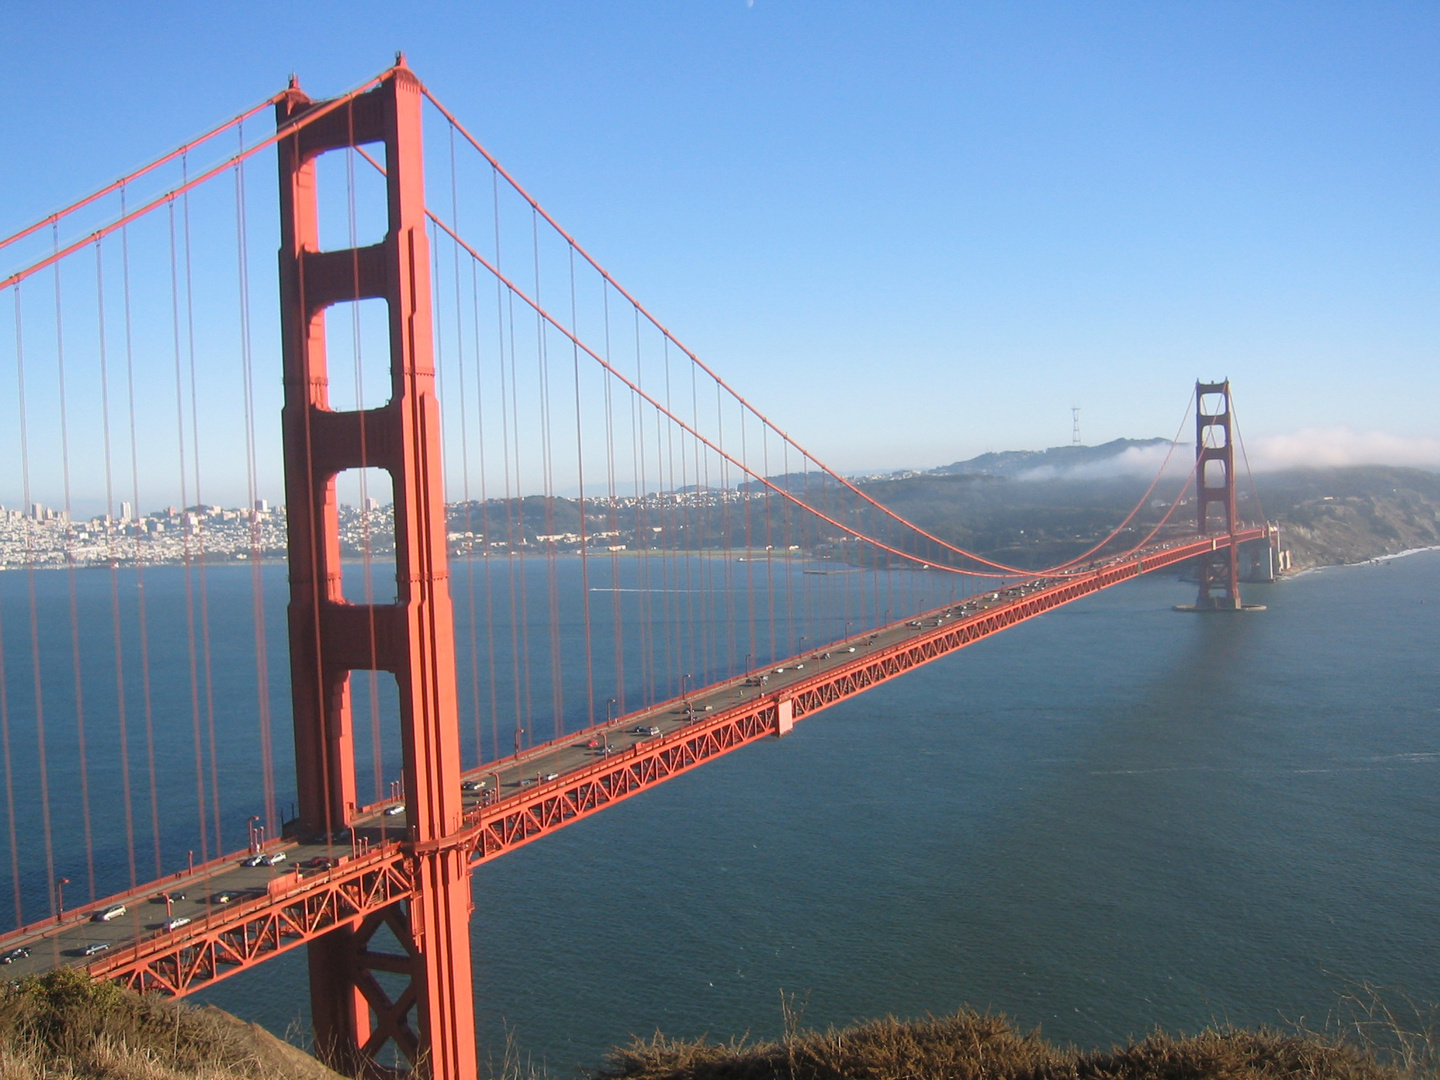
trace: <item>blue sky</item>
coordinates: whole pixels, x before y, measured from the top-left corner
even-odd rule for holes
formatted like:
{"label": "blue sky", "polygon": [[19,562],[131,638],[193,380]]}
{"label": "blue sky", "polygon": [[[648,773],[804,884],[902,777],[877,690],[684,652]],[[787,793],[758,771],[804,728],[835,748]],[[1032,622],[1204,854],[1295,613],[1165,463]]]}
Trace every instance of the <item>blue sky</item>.
{"label": "blue sky", "polygon": [[922,4],[705,0],[640,3],[113,5],[17,1],[0,10],[9,92],[0,114],[0,232],[8,233],[270,94],[294,71],[315,97],[342,91],[387,66],[396,50],[551,212],[685,342],[819,456],[845,470],[936,465],[986,451],[1068,443],[1077,403],[1086,442],[1173,433],[1194,378],[1232,378],[1248,441],[1275,463],[1314,456],[1440,463],[1440,222],[1437,218],[1440,10],[1429,4]]}

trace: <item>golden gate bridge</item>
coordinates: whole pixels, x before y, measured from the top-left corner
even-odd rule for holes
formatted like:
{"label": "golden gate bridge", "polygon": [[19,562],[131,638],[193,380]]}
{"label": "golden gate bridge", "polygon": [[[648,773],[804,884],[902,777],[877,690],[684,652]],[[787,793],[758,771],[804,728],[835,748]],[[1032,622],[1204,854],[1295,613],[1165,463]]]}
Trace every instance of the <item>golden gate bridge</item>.
{"label": "golden gate bridge", "polygon": [[[0,958],[16,976],[68,965],[145,992],[183,995],[305,945],[317,1047],[331,1065],[358,1076],[414,1069],[440,1077],[474,1077],[477,1065],[468,926],[474,867],[902,674],[1052,609],[1152,571],[1194,564],[1200,611],[1240,611],[1241,545],[1271,558],[1275,527],[1240,521],[1235,484],[1238,434],[1228,382],[1197,383],[1181,424],[1194,423],[1194,461],[1166,468],[1107,536],[1051,566],[1009,566],[912,524],[816,458],[679,342],[516,182],[399,58],[394,67],[341,97],[313,102],[297,85],[0,243],[21,267],[4,279],[7,489],[0,554],[13,587],[0,590],[0,702],[13,928],[0,939]],[[271,740],[272,700],[287,681],[294,736],[294,803]],[[267,623],[267,561],[283,542],[289,596],[283,628]],[[252,172],[272,158],[279,174],[279,210]],[[271,670],[276,637],[288,644],[288,681]],[[279,233],[278,297],[264,256]],[[283,374],[283,401],[270,400],[269,357]],[[207,502],[218,490],[240,498],[237,512]],[[234,609],[235,581],[245,582],[249,611]],[[283,507],[261,497],[283,478]]]}

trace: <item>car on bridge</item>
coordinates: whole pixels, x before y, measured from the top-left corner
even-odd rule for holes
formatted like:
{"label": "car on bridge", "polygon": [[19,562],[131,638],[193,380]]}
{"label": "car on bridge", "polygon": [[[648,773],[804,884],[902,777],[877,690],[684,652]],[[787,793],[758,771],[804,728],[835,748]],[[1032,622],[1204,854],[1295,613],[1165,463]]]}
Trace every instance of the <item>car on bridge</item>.
{"label": "car on bridge", "polygon": [[338,863],[338,858],[323,855],[314,857],[305,861],[300,864],[302,868],[311,869],[327,869],[335,867]]}
{"label": "car on bridge", "polygon": [[283,851],[278,851],[263,857],[263,865],[275,866],[287,860],[287,854]]}
{"label": "car on bridge", "polygon": [[91,921],[98,922],[108,922],[125,914],[128,908],[123,904],[115,904],[94,913],[91,917]]}
{"label": "car on bridge", "polygon": [[80,952],[80,955],[87,957],[96,955],[101,952],[108,950],[111,945],[107,942],[95,942],[85,946]]}
{"label": "car on bridge", "polygon": [[402,802],[388,807],[384,811],[384,816],[389,817],[397,816],[405,812],[406,807]]}
{"label": "car on bridge", "polygon": [[0,964],[9,965],[30,956],[30,950],[25,947],[16,947],[0,956]]}
{"label": "car on bridge", "polygon": [[191,923],[191,918],[183,916],[179,916],[167,920],[161,925],[164,931],[171,932]]}
{"label": "car on bridge", "polygon": [[633,734],[652,737],[660,735],[660,730],[657,726],[649,725],[637,725],[632,730]]}
{"label": "car on bridge", "polygon": [[264,865],[268,865],[268,856],[263,853],[256,853],[242,860],[241,865],[247,867],[258,867]]}

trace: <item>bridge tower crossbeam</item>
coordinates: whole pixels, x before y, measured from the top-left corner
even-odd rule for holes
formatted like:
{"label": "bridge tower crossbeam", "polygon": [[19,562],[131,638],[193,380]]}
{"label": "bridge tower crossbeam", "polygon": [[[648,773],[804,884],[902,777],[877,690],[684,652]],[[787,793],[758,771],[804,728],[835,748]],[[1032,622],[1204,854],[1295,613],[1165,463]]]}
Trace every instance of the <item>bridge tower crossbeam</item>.
{"label": "bridge tower crossbeam", "polygon": [[[336,1068],[355,1075],[385,1075],[396,1051],[411,1067],[448,1080],[477,1075],[468,921],[472,903],[465,853],[447,840],[461,829],[460,756],[451,601],[449,595],[439,410],[435,386],[421,135],[422,87],[401,59],[377,87],[288,134],[278,144],[281,222],[280,272],[285,395],[283,413],[290,584],[289,625],[299,813],[289,829],[304,838],[332,834],[349,826],[358,811],[349,680],[351,671],[390,671],[399,689],[400,734],[413,894],[383,910],[350,920],[308,946],[312,1012],[318,1051]],[[343,597],[335,478],[344,470],[370,467],[387,470],[393,485],[397,592],[394,604],[351,605]],[[388,205],[387,234],[369,247],[321,250],[315,160],[327,151],[383,143]],[[376,408],[339,411],[330,406],[325,344],[325,311],[334,304],[374,298],[388,304],[391,384],[389,402]],[[293,86],[275,108],[281,127],[322,106]],[[375,972],[407,976],[409,985],[392,1001]],[[382,925],[403,949],[390,955],[370,948]]]}

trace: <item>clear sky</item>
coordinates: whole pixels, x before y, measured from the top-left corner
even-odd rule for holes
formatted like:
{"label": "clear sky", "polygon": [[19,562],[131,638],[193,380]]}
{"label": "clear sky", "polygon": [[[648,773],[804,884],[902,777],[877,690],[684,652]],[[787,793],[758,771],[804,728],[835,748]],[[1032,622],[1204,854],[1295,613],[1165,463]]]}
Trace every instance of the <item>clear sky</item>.
{"label": "clear sky", "polygon": [[1085,442],[1173,433],[1194,378],[1231,378],[1250,446],[1273,462],[1330,455],[1440,465],[1440,8],[1432,3],[875,3],[720,0],[601,2],[98,4],[12,0],[0,8],[7,95],[0,109],[0,233],[9,233],[274,92],[293,70],[313,97],[343,91],[389,65],[395,50],[580,241],[692,348],[822,458],[845,470],[938,465],[984,451],[1066,444],[1077,404]]}

